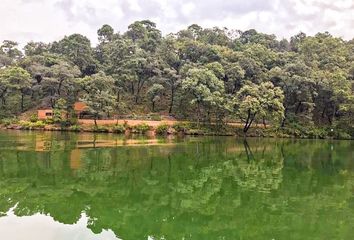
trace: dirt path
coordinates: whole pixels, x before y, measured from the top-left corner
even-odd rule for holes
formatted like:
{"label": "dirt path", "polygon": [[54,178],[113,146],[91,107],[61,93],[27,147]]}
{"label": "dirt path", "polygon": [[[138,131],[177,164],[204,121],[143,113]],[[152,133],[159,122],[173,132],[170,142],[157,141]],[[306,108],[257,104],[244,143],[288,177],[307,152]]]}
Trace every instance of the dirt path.
{"label": "dirt path", "polygon": [[[180,121],[168,120],[157,121],[143,120],[138,120],[124,119],[120,119],[118,120],[97,120],[97,124],[100,125],[106,125],[127,124],[130,126],[134,126],[145,123],[146,124],[152,127],[156,127],[163,124],[167,124],[171,126]],[[94,120],[88,119],[79,119],[78,122],[83,125],[94,125]]]}

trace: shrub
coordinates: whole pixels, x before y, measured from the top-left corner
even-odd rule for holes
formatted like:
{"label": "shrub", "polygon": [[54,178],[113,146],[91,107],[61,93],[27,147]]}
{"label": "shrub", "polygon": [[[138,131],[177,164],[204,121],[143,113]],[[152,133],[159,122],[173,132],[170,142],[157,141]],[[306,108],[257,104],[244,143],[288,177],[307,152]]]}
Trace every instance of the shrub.
{"label": "shrub", "polygon": [[70,120],[60,120],[62,121],[58,122],[59,123],[61,128],[67,128],[73,125]]}
{"label": "shrub", "polygon": [[99,132],[104,133],[105,131],[105,133],[109,132],[109,129],[105,126],[94,126],[92,129],[93,132]]}
{"label": "shrub", "polygon": [[141,123],[143,124],[139,124],[135,126],[133,126],[133,133],[137,133],[142,134],[146,133],[150,128],[150,126],[145,123]]}
{"label": "shrub", "polygon": [[22,120],[17,123],[24,129],[29,130],[30,130],[34,128],[44,128],[46,124],[42,121],[32,122],[28,121],[24,121]]}
{"label": "shrub", "polygon": [[125,127],[125,126],[121,124],[116,124],[118,125],[113,126],[112,130],[114,133],[118,133],[122,134],[120,133],[125,133],[126,128]]}
{"label": "shrub", "polygon": [[309,138],[318,138],[322,139],[328,136],[327,131],[325,129],[321,128],[311,128],[304,134],[307,134]]}
{"label": "shrub", "polygon": [[63,119],[62,118],[62,111],[59,109],[53,109],[53,121],[56,123],[61,123]]}
{"label": "shrub", "polygon": [[81,126],[77,125],[72,125],[69,129],[72,131],[76,132],[80,132],[82,130]]}
{"label": "shrub", "polygon": [[28,121],[26,121],[22,120],[17,123],[24,129],[31,129],[32,127],[32,125],[31,127],[32,123]]}
{"label": "shrub", "polygon": [[151,120],[156,121],[161,121],[161,116],[157,114],[151,114],[150,117]]}
{"label": "shrub", "polygon": [[78,119],[75,115],[75,117],[72,117],[67,120],[68,121],[70,125],[78,125]]}
{"label": "shrub", "polygon": [[189,129],[191,128],[187,125],[189,124],[183,123],[176,123],[172,126],[173,130],[174,128],[176,132],[180,132],[184,133],[187,132],[188,128]]}
{"label": "shrub", "polygon": [[54,124],[54,120],[51,118],[49,118],[45,120],[45,123],[50,125]]}
{"label": "shrub", "polygon": [[32,123],[32,127],[37,128],[44,128],[46,124],[42,121],[38,121],[34,123]]}
{"label": "shrub", "polygon": [[37,114],[32,114],[29,119],[31,123],[32,122],[33,123],[38,121],[39,120]]}
{"label": "shrub", "polygon": [[0,124],[2,124],[6,127],[12,124],[14,124],[18,123],[18,119],[14,118],[4,118],[6,119],[1,119],[0,122]]}
{"label": "shrub", "polygon": [[166,124],[161,124],[163,125],[159,125],[156,129],[156,134],[163,135],[169,134],[168,133],[168,129],[169,131],[170,126]]}
{"label": "shrub", "polygon": [[336,138],[339,139],[344,140],[348,140],[353,139],[351,135],[341,130],[339,130],[336,135]]}

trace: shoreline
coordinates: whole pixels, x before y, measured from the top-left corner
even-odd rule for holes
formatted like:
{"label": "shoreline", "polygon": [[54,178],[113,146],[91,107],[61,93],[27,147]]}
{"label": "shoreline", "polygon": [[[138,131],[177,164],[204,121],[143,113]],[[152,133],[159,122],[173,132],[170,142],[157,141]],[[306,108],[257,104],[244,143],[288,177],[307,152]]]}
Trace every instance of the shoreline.
{"label": "shoreline", "polygon": [[126,125],[122,124],[114,125],[100,125],[96,126],[91,124],[81,124],[65,127],[54,124],[46,124],[43,126],[38,127],[22,126],[18,124],[13,124],[6,126],[0,124],[0,130],[19,131],[37,131],[60,132],[89,133],[101,133],[123,135],[127,136],[136,135],[144,135],[150,137],[165,136],[220,136],[231,137],[231,136],[243,138],[247,137],[254,138],[269,138],[292,139],[322,139],[345,140],[354,140],[353,138],[341,138],[333,136],[311,136],[304,134],[300,135],[286,133],[282,130],[255,126],[252,128],[245,134],[239,124],[236,125],[230,124],[224,126],[220,129],[216,129],[216,125],[202,125],[198,128],[188,126],[188,123],[183,122],[173,121],[174,125],[165,121],[152,121],[160,124],[147,125],[145,121],[138,121],[143,122],[135,125]]}

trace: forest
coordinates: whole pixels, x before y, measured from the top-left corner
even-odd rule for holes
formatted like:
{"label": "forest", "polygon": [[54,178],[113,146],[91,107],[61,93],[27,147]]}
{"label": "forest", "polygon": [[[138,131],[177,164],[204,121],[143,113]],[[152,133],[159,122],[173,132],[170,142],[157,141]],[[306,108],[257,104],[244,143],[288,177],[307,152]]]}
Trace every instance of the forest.
{"label": "forest", "polygon": [[200,125],[217,125],[221,127],[230,122],[242,122],[242,130],[245,134],[257,123],[279,130],[291,132],[314,132],[314,135],[348,138],[354,138],[354,39],[348,41],[334,36],[327,32],[309,36],[304,33],[300,33],[288,39],[279,39],[274,35],[264,34],[252,29],[246,31],[232,30],[224,28],[204,28],[195,24],[174,34],[163,35],[153,22],[146,20],[133,22],[124,33],[116,32],[110,25],[104,25],[97,31],[98,43],[95,47],[86,36],[79,34],[72,34],[52,43],[30,42],[21,49],[17,42],[9,40],[3,41],[0,47],[0,119],[15,119],[25,112],[41,108],[51,108],[68,111],[74,119],[73,104],[78,101],[86,103],[93,118],[97,119],[118,116],[168,115],[178,120],[190,121]]}

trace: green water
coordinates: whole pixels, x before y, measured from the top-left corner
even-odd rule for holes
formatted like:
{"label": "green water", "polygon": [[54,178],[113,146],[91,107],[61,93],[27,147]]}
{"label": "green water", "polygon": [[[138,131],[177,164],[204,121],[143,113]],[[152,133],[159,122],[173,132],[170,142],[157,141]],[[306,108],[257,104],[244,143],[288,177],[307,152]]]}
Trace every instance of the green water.
{"label": "green water", "polygon": [[121,239],[125,240],[154,239],[199,239],[275,239],[354,239],[354,141],[349,141],[250,139],[246,140],[222,137],[159,139],[148,139],[140,138],[128,139],[114,135],[100,135],[39,132],[12,132],[0,132],[0,239],[11,240]]}

